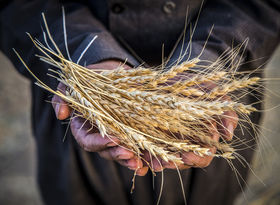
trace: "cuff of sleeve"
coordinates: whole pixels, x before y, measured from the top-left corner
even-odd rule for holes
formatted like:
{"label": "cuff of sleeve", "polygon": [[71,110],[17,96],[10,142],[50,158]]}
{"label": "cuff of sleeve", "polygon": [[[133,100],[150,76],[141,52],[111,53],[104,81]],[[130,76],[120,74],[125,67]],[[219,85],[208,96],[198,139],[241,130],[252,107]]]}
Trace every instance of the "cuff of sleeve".
{"label": "cuff of sleeve", "polygon": [[[102,38],[98,38],[98,36],[96,39],[89,47],[82,57],[79,62],[80,65],[88,65],[97,63],[101,61],[106,60],[112,59],[119,60],[128,64],[133,67],[135,67],[139,65],[139,63],[134,57],[129,54],[122,48],[121,48],[115,40],[109,37],[110,33],[105,32],[103,33],[102,34]],[[74,52],[72,56],[72,58],[73,62],[77,62],[84,50],[89,44],[95,36],[94,34],[90,34],[85,37],[85,38]]]}
{"label": "cuff of sleeve", "polygon": [[[212,62],[215,62],[221,54],[220,54],[211,48],[206,46],[205,50],[204,48],[204,44],[197,42],[192,42],[192,48],[191,53],[187,52],[185,56],[179,61],[179,64],[187,60],[190,60],[200,56],[199,58],[200,60],[204,60]],[[181,52],[181,47],[178,47],[174,53],[168,64],[169,65],[171,65],[177,62],[180,56]],[[184,49],[182,53],[186,52],[184,51]],[[202,55],[201,53],[202,51]]]}

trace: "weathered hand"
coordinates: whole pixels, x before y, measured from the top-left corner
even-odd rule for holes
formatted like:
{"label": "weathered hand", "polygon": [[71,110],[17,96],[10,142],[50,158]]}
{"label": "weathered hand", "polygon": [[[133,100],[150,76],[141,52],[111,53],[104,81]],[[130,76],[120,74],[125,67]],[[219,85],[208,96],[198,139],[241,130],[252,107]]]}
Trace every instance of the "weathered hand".
{"label": "weathered hand", "polygon": [[[76,117],[71,120],[71,130],[73,135],[80,146],[85,150],[91,152],[98,152],[101,157],[110,160],[114,160],[124,166],[128,167],[129,169],[136,170],[136,174],[140,176],[144,176],[148,170],[146,163],[139,158],[132,152],[119,145],[119,140],[113,136],[106,136],[103,138],[100,134],[97,129],[90,129],[91,127],[83,118]],[[235,112],[225,112],[223,116],[219,119],[217,124],[213,123],[209,126],[212,134],[212,138],[217,141],[222,137],[226,140],[231,140],[233,131],[236,127],[238,118]],[[192,167],[205,167],[209,165],[213,158],[212,156],[201,157],[191,152],[186,153],[182,153],[181,156],[185,164],[178,166],[179,169],[186,169]],[[63,120],[69,117],[72,111],[68,105],[59,97],[55,95],[52,100],[52,102],[56,115],[59,120]],[[151,158],[148,152],[144,152],[143,157],[155,171],[160,171],[166,168],[172,169],[176,169],[176,165],[166,162],[161,159]],[[91,69],[104,69],[109,70],[114,69],[121,63],[117,61],[104,61],[104,62],[87,66]],[[65,92],[66,86],[61,83],[57,87],[61,92]],[[210,148],[211,152],[215,153],[215,148]],[[231,100],[227,97],[224,97],[225,100]],[[130,69],[128,65],[126,69]]]}
{"label": "weathered hand", "polygon": [[[217,126],[220,136],[221,137],[225,140],[228,141],[232,140],[234,130],[236,129],[238,122],[238,115],[233,111],[227,111],[223,113],[223,115],[218,117],[217,122]],[[199,88],[209,92],[210,91],[217,86],[215,83],[207,82],[209,83],[205,83],[199,86]],[[222,101],[232,101],[231,98],[227,95],[220,97]]]}
{"label": "weathered hand", "polygon": [[[201,157],[197,155],[192,152],[184,152],[179,155],[178,153],[178,157],[181,157],[184,163],[184,164],[176,166],[173,162],[166,162],[163,160],[159,158],[152,157],[152,159],[149,157],[151,157],[149,153],[145,151],[144,156],[145,160],[146,160],[150,163],[156,173],[157,172],[161,171],[166,168],[171,169],[187,169],[192,167],[203,168],[208,166],[211,162],[213,158],[213,156],[207,156]],[[215,121],[214,123],[209,124],[209,129],[212,134],[212,138],[216,141],[218,141],[220,137]],[[214,154],[217,150],[214,148],[210,148],[210,151]]]}
{"label": "weathered hand", "polygon": [[[206,167],[210,164],[213,159],[213,156],[209,156],[201,157],[197,155],[192,152],[185,152],[181,154],[182,159],[184,164],[177,166],[173,163],[169,163],[159,158],[152,157],[148,152],[144,152],[144,157],[151,165],[155,171],[161,171],[166,168],[173,169],[187,169],[193,167],[202,168]],[[221,138],[227,141],[232,140],[234,130],[236,129],[238,121],[238,115],[233,111],[227,111],[215,121],[209,124],[209,130],[212,135],[213,140],[217,141]],[[209,91],[213,89],[216,85],[212,83],[207,83],[199,88],[204,89]],[[231,101],[231,98],[228,96],[223,96],[222,99],[223,100]],[[211,147],[210,150],[213,154],[216,152],[216,148]]]}
{"label": "weathered hand", "polygon": [[122,165],[127,167],[133,170],[137,170],[136,175],[142,176],[146,174],[148,170],[148,167],[144,167],[142,161],[132,152],[119,145],[120,143],[116,137],[112,136],[108,136],[102,137],[100,133],[99,133],[97,129],[91,129],[91,125],[82,118],[76,117],[71,122],[71,130],[73,135],[80,146],[85,150],[91,152],[98,152],[100,156],[108,160],[114,160]]}
{"label": "weathered hand", "polygon": [[[146,174],[148,170],[148,167],[144,165],[142,161],[132,152],[124,148],[125,147],[118,146],[120,142],[116,137],[112,136],[106,136],[103,138],[97,129],[90,129],[91,127],[87,121],[86,123],[84,119],[76,117],[71,120],[71,130],[73,135],[80,146],[85,150],[91,152],[98,152],[100,156],[106,159],[110,160],[114,160],[130,169],[135,170],[137,175],[142,176]],[[56,115],[59,120],[63,120],[70,117],[72,111],[70,107],[59,97],[55,95],[52,100],[52,104],[55,111]],[[104,61],[104,62],[88,66],[88,68],[93,69],[103,69],[110,70],[115,68],[120,65],[120,61]],[[59,82],[57,89],[61,91],[61,92],[65,92],[66,86]]]}
{"label": "weathered hand", "polygon": [[[238,122],[238,115],[233,111],[227,111],[223,113],[223,117],[222,115],[218,120],[218,125],[217,123],[218,130],[222,138],[227,141],[231,141],[233,136],[234,130],[236,129]],[[228,96],[223,96],[223,100],[231,101],[231,98]]]}

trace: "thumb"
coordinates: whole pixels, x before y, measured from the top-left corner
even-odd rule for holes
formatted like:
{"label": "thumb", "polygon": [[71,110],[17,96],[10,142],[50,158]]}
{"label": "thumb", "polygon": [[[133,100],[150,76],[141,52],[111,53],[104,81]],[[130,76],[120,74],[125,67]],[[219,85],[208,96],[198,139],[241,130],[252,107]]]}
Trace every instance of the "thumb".
{"label": "thumb", "polygon": [[[52,105],[54,109],[57,119],[62,120],[63,120],[69,117],[71,113],[71,109],[68,105],[63,99],[56,95],[54,95],[52,99]],[[57,88],[60,92],[65,93],[66,86],[64,84],[60,83],[59,84]]]}

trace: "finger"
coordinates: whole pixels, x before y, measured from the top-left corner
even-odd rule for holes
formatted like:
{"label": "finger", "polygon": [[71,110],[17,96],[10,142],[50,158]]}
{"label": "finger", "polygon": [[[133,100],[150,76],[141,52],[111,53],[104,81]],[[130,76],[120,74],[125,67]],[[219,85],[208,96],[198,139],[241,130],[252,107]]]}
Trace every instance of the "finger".
{"label": "finger", "polygon": [[115,69],[120,66],[125,67],[123,68],[128,69],[131,67],[127,65],[120,61],[116,60],[107,60],[99,63],[88,65],[87,68],[91,69],[95,69],[99,70],[100,68],[100,71],[105,70],[111,70]]}
{"label": "finger", "polygon": [[[52,99],[52,105],[55,111],[55,112],[57,119],[62,120],[63,120],[69,117],[71,113],[71,109],[68,105],[63,99],[56,95],[54,95]],[[58,90],[63,93],[65,93],[66,87],[64,84],[60,83],[59,82],[57,89]]]}
{"label": "finger", "polygon": [[181,165],[177,165],[178,169],[183,170],[191,168],[193,166],[191,166],[184,164],[179,164]]}
{"label": "finger", "polygon": [[167,162],[163,160],[161,160],[161,163],[164,169],[166,168],[169,169],[176,169],[176,164],[173,162]]}
{"label": "finger", "polygon": [[126,160],[131,159],[135,157],[134,153],[128,150],[121,147],[111,147],[113,148],[109,148],[103,151],[99,152],[100,156],[101,156],[106,159],[111,160]]}
{"label": "finger", "polygon": [[145,176],[147,173],[149,169],[147,166],[145,167],[144,167],[137,169],[136,174],[139,176]]}
{"label": "finger", "polygon": [[220,120],[220,122],[218,126],[218,129],[221,135],[224,139],[228,141],[232,140],[233,134],[235,129],[236,129],[238,121],[238,115],[233,111],[227,111],[223,113],[223,117]]}
{"label": "finger", "polygon": [[151,166],[152,167],[154,172],[160,172],[164,170],[165,168],[162,163],[162,161],[158,158],[152,157]]}
{"label": "finger", "polygon": [[219,141],[220,135],[217,127],[217,123],[215,122],[211,122],[208,128],[209,129],[209,133],[210,133],[212,134],[211,138],[216,141]]}
{"label": "finger", "polygon": [[[142,156],[145,160],[147,165],[147,162],[151,168],[154,172],[159,172],[163,170],[164,168],[168,168],[168,165],[173,168],[173,165],[172,167],[171,163],[166,162],[160,158],[158,157],[156,158],[149,153],[148,151],[144,151]],[[165,164],[166,166],[166,167],[164,166]]]}
{"label": "finger", "polygon": [[176,164],[173,162],[167,162],[163,160],[162,159],[162,163],[161,163],[164,169],[178,169],[182,170],[191,168],[191,166],[186,164],[187,163],[180,164]]}
{"label": "finger", "polygon": [[204,82],[206,83],[202,83],[198,85],[199,88],[206,91],[206,92],[210,92],[212,90],[216,87],[217,87],[217,84],[212,82]]}
{"label": "finger", "polygon": [[[238,122],[238,115],[233,111],[225,111],[222,116],[218,125],[218,129],[220,133],[222,138],[228,141],[232,140],[233,135],[234,131],[237,126]],[[226,95],[222,97],[223,102],[224,101],[232,101],[230,97]]]}
{"label": "finger", "polygon": [[139,168],[137,168],[135,169],[137,162],[137,161],[134,160],[140,160],[138,159],[140,158],[136,159],[137,158],[136,156],[131,160],[119,160],[118,162],[122,165],[128,167],[133,170],[136,170],[136,175],[141,176],[145,176],[147,173],[149,169],[149,168],[146,163],[141,160],[142,164],[140,162]]}
{"label": "finger", "polygon": [[[177,165],[173,162],[169,161],[169,162],[164,161],[166,160],[161,159],[161,163],[164,168],[172,169],[176,169],[179,168],[180,169],[178,165]],[[179,153],[174,155],[177,156],[175,157],[181,158]]]}
{"label": "finger", "polygon": [[100,133],[94,133],[89,131],[90,127],[91,127],[88,122],[85,122],[85,120],[79,117],[75,117],[71,121],[70,127],[73,135],[77,142],[84,150],[92,152],[96,152],[101,151],[107,148],[108,147],[112,147],[116,146],[120,143],[118,139],[112,136],[106,136],[102,137]]}
{"label": "finger", "polygon": [[[182,154],[182,159],[185,165],[189,166],[190,167],[198,167],[203,168],[209,166],[209,165],[213,159],[213,156],[208,156],[206,155],[202,157],[192,152],[186,152]],[[211,123],[210,127],[209,128],[210,133],[212,133],[212,139],[215,139],[213,140],[218,141],[220,136],[216,127],[216,123]],[[208,149],[213,155],[216,151],[216,148],[213,147]]]}
{"label": "finger", "polygon": [[[207,156],[201,157],[196,154],[192,152],[182,153],[182,159],[187,168],[192,167],[198,167],[203,168],[209,166],[213,158],[213,156]],[[211,148],[210,151],[213,153],[215,153],[215,148]],[[180,167],[181,169],[181,166]]]}
{"label": "finger", "polygon": [[68,106],[66,102],[62,100],[59,96],[55,95],[54,96],[52,99],[52,104],[55,111],[55,112],[57,119],[62,120],[66,119],[66,118],[70,117],[71,112],[71,108]]}
{"label": "finger", "polygon": [[[151,158],[151,154],[150,156],[149,152],[145,151],[144,153],[143,151],[143,157],[149,164],[149,165],[153,171],[158,172],[159,172],[167,168],[168,169],[187,169],[191,167],[185,164],[180,164],[178,165],[173,162],[167,162],[164,160],[160,158],[155,159],[157,158],[152,157],[152,161]],[[180,154],[176,154],[175,156],[179,158],[180,158]]]}
{"label": "finger", "polygon": [[135,170],[143,168],[143,164],[142,160],[138,157],[134,156],[134,158],[126,160],[118,160],[118,164],[119,163],[124,166],[127,167],[132,170]]}

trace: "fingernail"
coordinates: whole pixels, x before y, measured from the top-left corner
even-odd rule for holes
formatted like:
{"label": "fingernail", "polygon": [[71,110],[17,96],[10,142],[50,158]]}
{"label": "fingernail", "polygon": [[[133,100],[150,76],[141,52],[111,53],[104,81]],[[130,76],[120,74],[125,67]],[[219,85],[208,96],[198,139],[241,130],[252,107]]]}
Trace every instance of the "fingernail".
{"label": "fingernail", "polygon": [[137,168],[137,163],[135,159],[129,159],[131,160],[127,160],[127,164],[129,169],[134,170]]}
{"label": "fingernail", "polygon": [[118,144],[114,142],[110,142],[105,145],[108,147],[113,147],[118,145]]}
{"label": "fingernail", "polygon": [[128,166],[128,169],[133,170],[134,170],[138,167],[134,166]]}
{"label": "fingernail", "polygon": [[141,169],[137,170],[136,174],[140,176],[144,176],[147,172],[148,171],[148,167],[142,167]]}
{"label": "fingernail", "polygon": [[227,128],[231,138],[233,135],[233,124],[231,123],[230,122]]}
{"label": "fingernail", "polygon": [[188,157],[186,153],[185,157],[183,154],[183,160],[184,164],[190,166],[194,166],[194,164]]}
{"label": "fingernail", "polygon": [[184,165],[190,166],[194,166],[195,164],[193,162],[187,161],[188,162],[184,161]]}
{"label": "fingernail", "polygon": [[56,104],[55,109],[55,113],[58,120],[58,118],[60,110],[60,105],[58,104]]}
{"label": "fingernail", "polygon": [[133,156],[132,157],[130,153],[124,153],[126,154],[121,154],[116,157],[117,159],[124,160],[128,160],[132,158]]}

